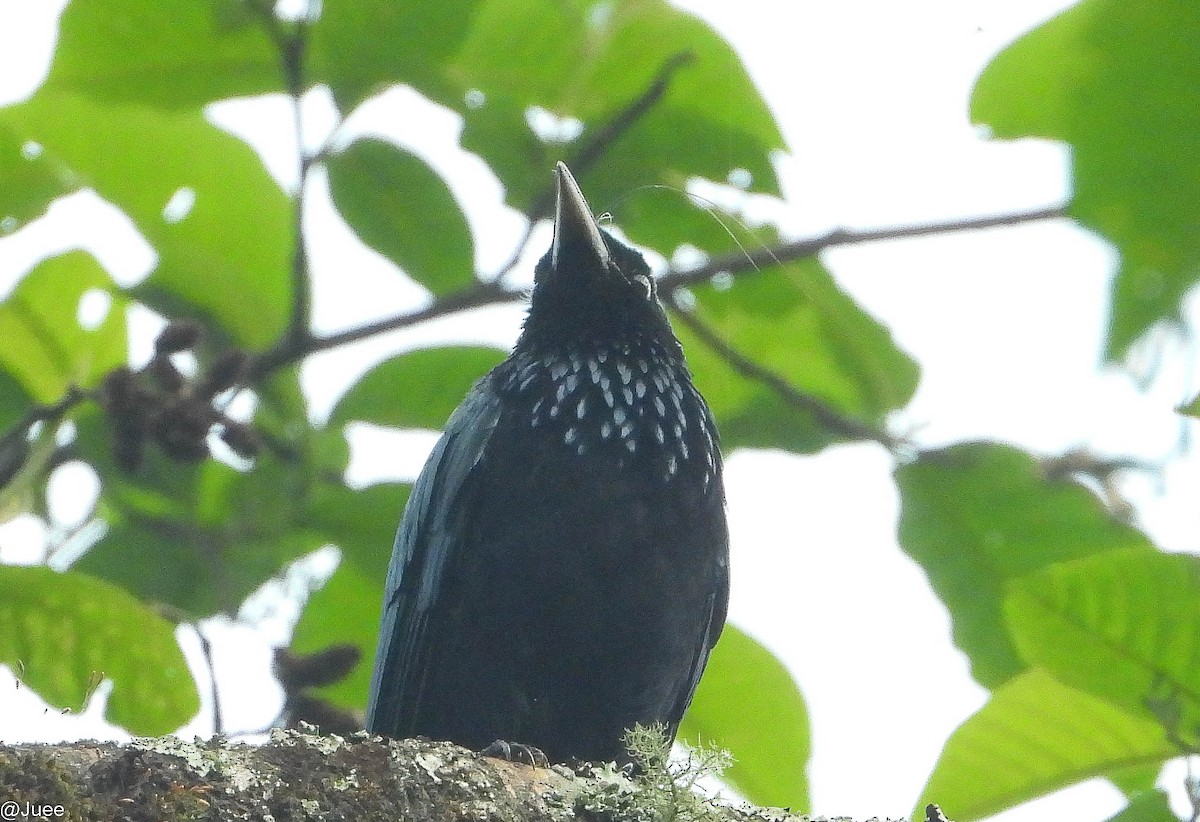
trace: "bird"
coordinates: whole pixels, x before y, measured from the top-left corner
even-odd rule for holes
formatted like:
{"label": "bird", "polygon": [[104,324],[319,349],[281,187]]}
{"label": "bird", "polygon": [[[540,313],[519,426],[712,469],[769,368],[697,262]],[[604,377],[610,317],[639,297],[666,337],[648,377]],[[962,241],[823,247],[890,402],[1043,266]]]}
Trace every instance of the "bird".
{"label": "bird", "polygon": [[387,574],[380,631],[365,720],[369,733],[396,738],[421,736],[511,756],[510,744],[553,762],[633,762],[624,737],[635,724],[661,726],[672,741],[725,621],[729,590],[728,533],[720,447],[714,417],[692,379],[643,254],[600,227],[566,164],[555,167],[556,198],[551,249],[537,263],[527,316],[510,356],[476,382],[450,419],[408,496]]}

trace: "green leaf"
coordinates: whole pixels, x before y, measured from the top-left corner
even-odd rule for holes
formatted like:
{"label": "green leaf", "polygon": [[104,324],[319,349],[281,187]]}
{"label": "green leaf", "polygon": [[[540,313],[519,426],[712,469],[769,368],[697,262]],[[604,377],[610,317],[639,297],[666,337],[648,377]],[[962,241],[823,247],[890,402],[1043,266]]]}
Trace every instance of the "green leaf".
{"label": "green leaf", "polygon": [[361,240],[403,269],[411,278],[440,295],[464,288],[474,282],[474,253],[472,237],[464,215],[443,180],[420,158],[390,143],[375,139],[360,139],[327,160],[332,197],[339,211]]}
{"label": "green leaf", "polygon": [[1004,608],[1013,640],[1025,659],[1052,672],[1059,680],[1133,711],[1155,716],[1177,734],[1188,735],[1200,726],[1200,671],[1194,662],[1200,657],[1200,557],[1132,550],[1112,552],[1055,565],[1012,582]]}
{"label": "green leaf", "polygon": [[330,427],[343,425],[353,419],[399,428],[441,429],[452,411],[459,405],[473,384],[504,358],[504,354],[494,349],[477,347],[447,347],[411,351],[382,362],[369,371],[340,400],[331,415]]}
{"label": "green leaf", "polygon": [[61,17],[59,38],[46,87],[61,92],[76,93],[111,102],[136,103],[165,108],[193,108],[223,98],[284,91],[280,57],[264,26],[244,0],[202,0],[180,4],[171,0],[72,0]]}
{"label": "green leaf", "polygon": [[1197,397],[1193,398],[1191,402],[1178,409],[1179,413],[1189,416],[1200,418],[1200,394]]}
{"label": "green leaf", "polygon": [[462,101],[455,85],[447,80],[446,60],[459,47],[469,28],[476,6],[474,0],[461,0],[451,3],[431,3],[418,0],[327,0],[322,5],[321,17],[311,31],[313,70],[317,80],[328,84],[340,111],[347,113],[372,94],[390,85],[406,84],[438,102]]}
{"label": "green leaf", "polygon": [[[728,250],[734,243],[716,222],[676,218],[695,209],[674,195],[629,196],[642,187],[664,185],[679,189],[695,176],[724,182],[735,169],[748,172],[753,191],[771,194],[779,192],[769,154],[785,146],[771,114],[732,49],[702,21],[659,0],[620,0],[602,3],[548,0],[489,0],[481,4],[470,34],[450,69],[464,92],[473,89],[475,104],[457,104],[465,119],[463,146],[480,154],[503,182],[509,204],[525,212],[551,186],[553,161],[574,158],[580,147],[598,135],[647,92],[666,64],[690,53],[691,61],[677,70],[663,94],[621,138],[609,142],[593,167],[578,170],[581,184],[594,208],[617,212],[622,228],[636,241],[670,252],[683,241],[710,252]],[[583,126],[582,136],[571,144],[541,142],[526,124],[526,112],[538,106],[562,118],[576,118]]]}
{"label": "green leaf", "polygon": [[[279,337],[288,321],[291,294],[292,214],[289,200],[270,177],[256,154],[244,143],[208,123],[200,112],[171,113],[133,106],[104,106],[78,96],[41,94],[26,103],[0,111],[0,121],[22,137],[43,145],[48,156],[73,170],[80,181],[126,211],[160,256],[156,270],[132,292],[152,307],[169,314],[199,314],[228,333],[236,344],[263,349]],[[181,217],[164,211],[173,198],[191,193],[195,204]]]}
{"label": "green leaf", "polygon": [[1178,319],[1182,297],[1200,278],[1200,209],[1194,193],[1200,188],[1200,5],[1166,0],[1126,3],[1115,0],[1084,0],[1023,37],[995,58],[978,81],[971,105],[972,120],[990,125],[998,137],[1009,139],[1036,135],[1070,142],[1075,194],[1069,210],[1075,217],[1117,244],[1123,262],[1114,283],[1107,355],[1111,360],[1124,356],[1132,343],[1157,321]]}
{"label": "green leaf", "polygon": [[1178,822],[1178,818],[1171,810],[1169,798],[1163,790],[1148,790],[1132,799],[1127,807],[1106,822]]}
{"label": "green leaf", "polygon": [[192,616],[234,611],[246,596],[292,561],[320,547],[323,538],[297,523],[297,510],[305,503],[307,476],[303,465],[260,456],[252,470],[241,472],[213,460],[195,466],[174,462],[153,447],[146,450],[145,463],[133,477],[113,466],[106,434],[98,414],[83,414],[77,419],[80,451],[106,480],[101,497],[100,515],[108,524],[107,533],[72,566],[119,585],[146,601],[166,603]]}
{"label": "green leaf", "polygon": [[338,546],[342,552],[342,560],[329,582],[309,599],[294,632],[291,648],[300,653],[312,652],[338,643],[352,643],[361,649],[363,662],[346,679],[318,690],[322,695],[344,707],[360,709],[365,706],[378,635],[384,585],[396,527],[406,500],[407,487],[396,484],[380,484],[355,492],[341,486],[324,486],[315,494],[305,518],[306,523]]}
{"label": "green leaf", "polygon": [[9,298],[0,304],[0,367],[21,384],[30,397],[43,404],[60,400],[70,384],[92,387],[111,369],[125,362],[127,349],[124,303],[118,294],[101,323],[88,331],[80,326],[77,309],[83,296],[94,289],[114,297],[116,288],[107,272],[86,252],[76,251],[45,260],[25,275]]}
{"label": "green leaf", "polygon": [[985,817],[1075,783],[1134,765],[1157,765],[1178,753],[1154,722],[1122,711],[1103,700],[1063,684],[1044,671],[1036,668],[1021,673],[996,690],[989,701],[950,736],[916,807],[937,802],[949,819],[964,822]]}
{"label": "green leaf", "polygon": [[932,587],[951,612],[955,642],[970,658],[973,676],[986,687],[996,687],[1027,667],[1008,637],[1001,606],[1009,581],[1055,563],[1120,548],[1136,548],[1150,554],[1153,545],[1140,532],[1113,519],[1093,493],[1072,480],[1048,478],[1032,457],[1016,449],[994,443],[966,443],[924,454],[895,473],[902,500],[899,528],[900,545],[928,573]]}
{"label": "green leaf", "polygon": [[0,179],[5,182],[0,188],[0,236],[15,231],[27,222],[41,216],[54,199],[77,187],[70,182],[68,173],[46,156],[38,144],[22,139],[9,128],[0,124]]}
{"label": "green leaf", "polygon": [[174,635],[174,626],[119,588],[76,572],[58,573],[44,567],[0,567],[0,659],[53,706],[80,710],[101,677],[113,680],[114,687],[107,704],[106,718],[138,735],[159,735],[172,732],[199,710],[199,695]]}
{"label": "green leaf", "polygon": [[769,651],[735,627],[726,625],[682,723],[678,735],[682,741],[711,743],[732,753],[735,761],[724,776],[734,788],[756,804],[804,810],[810,806],[806,769],[810,752],[810,731],[805,701],[790,674]]}
{"label": "green leaf", "polygon": [[[809,260],[777,267],[738,280],[724,291],[707,284],[696,288],[696,316],[739,352],[752,357],[758,365],[843,414],[868,425],[881,425],[886,414],[908,402],[917,384],[917,365],[895,345],[886,329],[845,296],[819,262]],[[677,319],[674,324],[697,384],[716,415],[724,447],[782,447],[809,453],[847,437],[824,428],[810,413],[790,405],[769,386],[738,371]]]}

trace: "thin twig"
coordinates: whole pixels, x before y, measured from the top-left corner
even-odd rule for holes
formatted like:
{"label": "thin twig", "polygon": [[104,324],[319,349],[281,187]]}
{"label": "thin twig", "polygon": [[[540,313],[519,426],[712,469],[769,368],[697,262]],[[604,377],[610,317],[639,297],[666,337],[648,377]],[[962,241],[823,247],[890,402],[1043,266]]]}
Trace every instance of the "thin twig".
{"label": "thin twig", "polygon": [[681,322],[741,375],[767,386],[792,406],[812,414],[825,429],[858,440],[869,440],[877,442],[890,450],[895,450],[900,442],[886,432],[843,414],[818,398],[795,387],[785,378],[758,363],[732,346],[694,312],[681,305],[676,291],[667,292],[666,303],[674,309]]}
{"label": "thin twig", "polygon": [[97,398],[96,392],[71,384],[61,399],[50,405],[36,405],[29,409],[17,423],[0,437],[0,450],[4,449],[15,439],[24,438],[31,427],[38,422],[56,422],[75,406],[83,401]]}
{"label": "thin twig", "polygon": [[199,639],[203,656],[207,665],[210,679],[211,696],[213,704],[213,735],[221,735],[224,731],[223,717],[221,707],[220,693],[217,682],[211,643],[200,625],[196,624],[194,628]]}
{"label": "thin twig", "polygon": [[293,364],[312,354],[346,345],[386,332],[408,327],[470,309],[520,301],[525,292],[514,289],[507,289],[493,283],[478,282],[474,285],[436,300],[424,309],[375,321],[323,337],[312,336],[305,340],[279,346],[254,358],[248,370],[247,383],[252,383],[280,368]]}
{"label": "thin twig", "polygon": [[[667,59],[644,92],[615,114],[607,123],[600,127],[584,140],[567,163],[575,175],[580,178],[589,171],[618,139],[626,133],[659,102],[666,92],[675,73],[694,59],[692,51],[683,51]],[[549,184],[535,196],[525,214],[528,224],[513,253],[489,281],[498,283],[513,270],[523,256],[538,220],[550,214],[557,187]]]}
{"label": "thin twig", "polygon": [[653,79],[645,91],[612,118],[609,123],[592,134],[574,156],[572,169],[577,177],[581,177],[589,171],[617,140],[626,133],[659,102],[666,92],[676,72],[693,61],[696,57],[692,51],[682,51],[668,58]]}
{"label": "thin twig", "polygon": [[659,287],[664,290],[705,282],[715,275],[724,272],[736,275],[748,270],[754,270],[813,256],[826,249],[843,246],[1009,226],[1066,217],[1066,206],[1052,206],[1023,212],[967,218],[938,223],[924,223],[863,230],[835,229],[819,236],[792,241],[781,245],[734,252],[712,259],[700,266],[682,270],[671,267],[659,281]]}

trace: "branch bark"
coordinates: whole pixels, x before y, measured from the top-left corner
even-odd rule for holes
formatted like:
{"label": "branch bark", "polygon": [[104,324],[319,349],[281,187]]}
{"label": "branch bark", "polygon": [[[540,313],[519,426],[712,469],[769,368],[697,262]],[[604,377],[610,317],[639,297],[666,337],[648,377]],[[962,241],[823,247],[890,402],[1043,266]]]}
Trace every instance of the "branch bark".
{"label": "branch bark", "polygon": [[[221,739],[187,743],[172,737],[136,740],[126,745],[86,742],[58,745],[0,746],[0,801],[9,804],[4,819],[23,818],[26,809],[79,822],[94,820],[334,820],[356,819],[563,822],[577,820],[654,818],[645,815],[646,790],[617,771],[600,771],[581,777],[564,767],[540,768],[483,757],[449,743],[420,740],[384,740],[363,735],[350,739],[277,729],[265,745],[234,744]],[[807,819],[780,811],[731,808],[705,804],[705,822],[800,821]]]}

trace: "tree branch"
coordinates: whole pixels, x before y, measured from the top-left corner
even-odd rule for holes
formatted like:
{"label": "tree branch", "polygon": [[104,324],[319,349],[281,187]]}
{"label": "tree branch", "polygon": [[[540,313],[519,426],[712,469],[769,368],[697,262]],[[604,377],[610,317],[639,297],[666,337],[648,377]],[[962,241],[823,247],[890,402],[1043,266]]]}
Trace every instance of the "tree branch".
{"label": "tree branch", "polygon": [[702,806],[709,822],[802,822],[808,818],[778,809],[727,806],[698,796],[677,797],[685,787],[673,783],[669,792],[659,783],[600,766],[578,775],[565,767],[541,768],[482,756],[450,743],[420,739],[388,740],[359,734],[351,738],[275,729],[263,745],[232,744],[220,737],[189,743],[173,737],[137,738],[125,744],[89,741],[54,745],[0,745],[0,785],[5,786],[5,818],[124,819],[472,819],[566,822],[602,819],[674,818]]}
{"label": "tree branch", "polygon": [[[1004,215],[970,218],[942,223],[918,224],[858,231],[838,229],[819,236],[717,258],[699,267],[688,269],[669,268],[658,281],[660,292],[669,295],[678,287],[706,282],[719,272],[728,272],[736,277],[773,265],[812,256],[830,247],[1013,225],[1061,217],[1065,214],[1062,206]],[[409,327],[471,309],[515,302],[524,298],[524,292],[494,282],[481,282],[436,300],[423,309],[382,319],[330,335],[290,341],[256,357],[250,366],[248,382],[252,383],[280,368],[296,363],[308,355],[342,346],[393,330]],[[881,442],[878,431],[865,438]]]}
{"label": "tree branch", "polygon": [[786,378],[761,365],[732,346],[694,312],[681,304],[676,291],[669,291],[666,300],[667,304],[674,309],[681,322],[742,376],[765,385],[792,406],[813,415],[825,429],[852,439],[876,441],[893,452],[901,442],[886,432],[843,414],[822,400],[793,386]]}
{"label": "tree branch", "polygon": [[[575,175],[580,178],[597,163],[618,139],[626,133],[661,100],[675,74],[679,69],[693,61],[694,55],[690,50],[675,54],[666,60],[645,91],[613,116],[611,120],[585,139],[568,163]],[[524,253],[536,222],[550,213],[556,190],[554,185],[548,184],[533,200],[525,214],[528,224],[512,255],[490,280],[499,283],[517,264]]]}
{"label": "tree branch", "polygon": [[721,272],[737,275],[745,272],[810,257],[830,248],[884,241],[1019,225],[1029,223],[1066,217],[1066,205],[1058,205],[1022,212],[966,218],[944,222],[911,224],[863,230],[838,228],[818,236],[796,240],[776,246],[734,252],[712,259],[700,266],[687,269],[670,268],[659,281],[659,289],[664,290],[705,282]]}

